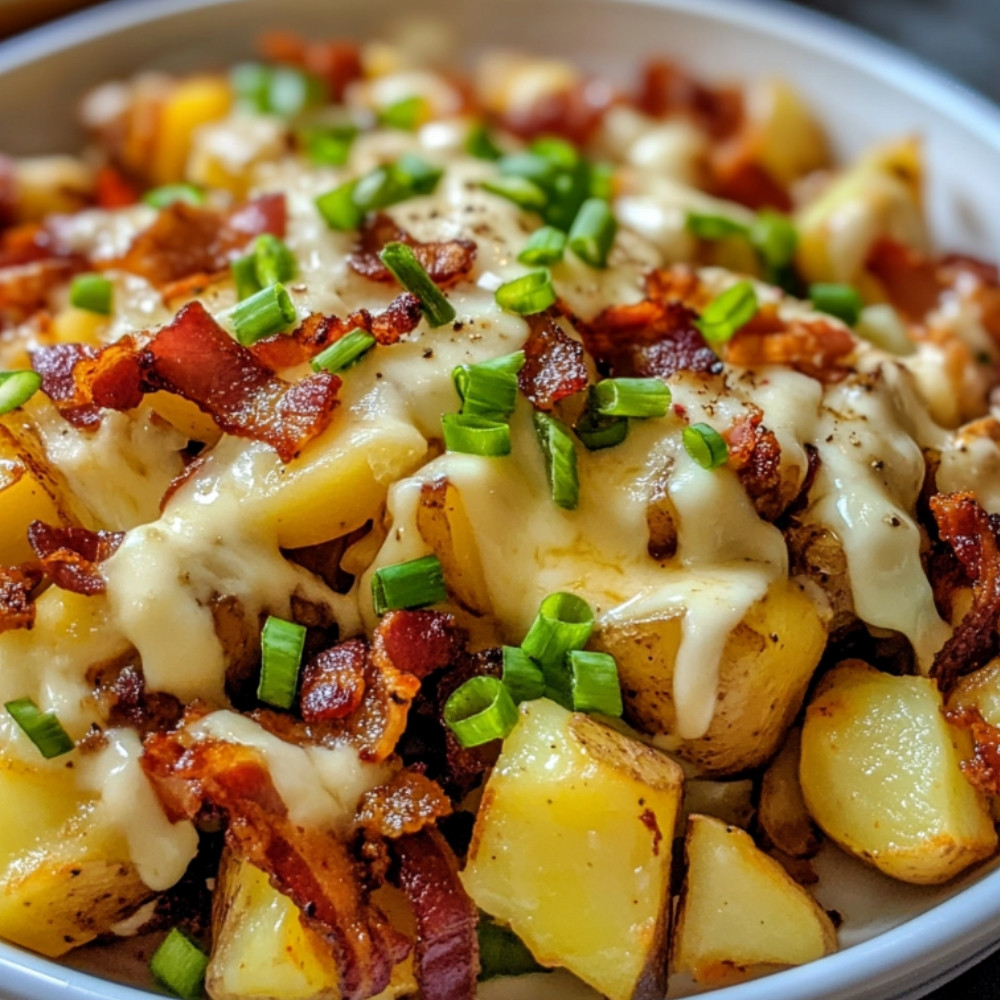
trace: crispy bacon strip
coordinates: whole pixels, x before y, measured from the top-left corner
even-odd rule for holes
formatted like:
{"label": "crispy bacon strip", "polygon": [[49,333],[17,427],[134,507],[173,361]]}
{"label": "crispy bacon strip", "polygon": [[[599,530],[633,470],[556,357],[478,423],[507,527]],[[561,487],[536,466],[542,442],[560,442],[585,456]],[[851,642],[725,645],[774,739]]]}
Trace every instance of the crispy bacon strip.
{"label": "crispy bacon strip", "polygon": [[368,214],[361,228],[358,246],[348,259],[349,266],[358,274],[376,282],[392,282],[394,277],[378,256],[389,242],[402,242],[412,247],[415,255],[433,281],[441,288],[447,288],[468,277],[475,262],[477,247],[473,241],[461,238],[440,242],[419,242],[396,224],[389,215],[380,212]]}
{"label": "crispy bacon strip", "polygon": [[266,59],[301,67],[320,78],[326,85],[328,98],[333,102],[341,101],[346,87],[351,82],[362,77],[363,71],[360,50],[356,42],[345,40],[307,41],[292,33],[273,31],[263,35],[260,41],[260,49]]}
{"label": "crispy bacon strip", "polygon": [[416,975],[423,1000],[473,1000],[480,966],[477,933],[478,913],[459,880],[457,860],[444,838],[436,829],[428,828],[419,833],[403,837],[393,842],[393,848],[399,862],[398,884],[410,900],[417,922]]}
{"label": "crispy bacon strip", "polygon": [[46,573],[56,585],[63,589],[87,596],[103,593],[107,585],[97,566],[117,551],[124,539],[125,531],[93,531],[77,526],[63,527],[55,526],[36,520],[29,527],[27,533],[28,541]]}
{"label": "crispy bacon strip", "polygon": [[866,262],[866,269],[879,279],[891,304],[912,321],[918,321],[935,308],[945,287],[939,276],[935,261],[914,249],[884,237],[875,243]]}
{"label": "crispy bacon strip", "polygon": [[35,608],[32,598],[32,592],[42,580],[43,574],[40,567],[28,564],[17,567],[0,568],[0,633],[10,630],[32,628],[35,620]]}
{"label": "crispy bacon strip", "polygon": [[930,507],[942,539],[949,543],[973,583],[973,601],[970,609],[934,659],[931,672],[942,691],[949,692],[960,676],[983,665],[996,654],[998,646],[997,626],[1000,621],[1000,547],[995,526],[971,493],[935,494],[930,500]]}
{"label": "crispy bacon strip", "polygon": [[595,132],[609,109],[623,100],[622,95],[602,81],[584,80],[561,91],[543,94],[527,106],[517,106],[505,112],[498,123],[505,129],[525,139],[532,139],[544,136],[560,136],[578,145],[584,145]]}
{"label": "crispy bacon strip", "polygon": [[445,613],[423,610],[391,611],[382,618],[373,636],[373,651],[377,658],[386,657],[395,667],[421,679],[452,664],[462,654],[468,637],[463,630],[457,627],[453,616]]}
{"label": "crispy bacon strip", "polygon": [[743,119],[743,97],[738,87],[709,87],[670,61],[658,59],[648,62],[642,72],[636,103],[640,110],[654,117],[686,116],[715,140],[724,139],[738,131]]}
{"label": "crispy bacon strip", "polygon": [[583,346],[564,332],[549,313],[527,317],[531,332],[524,347],[525,363],[518,376],[519,388],[537,409],[548,411],[560,400],[586,388],[588,379]]}
{"label": "crispy bacon strip", "polygon": [[351,639],[320,653],[309,662],[303,670],[300,692],[300,706],[303,719],[308,723],[323,723],[348,717],[360,707],[366,689],[365,678],[368,655],[367,643],[360,639]]}
{"label": "crispy bacon strip", "polygon": [[393,965],[407,955],[408,943],[368,898],[361,869],[342,841],[329,832],[298,827],[292,822],[260,756],[252,748],[212,740],[194,741],[181,730],[147,737],[141,764],[172,818],[192,818],[207,805],[224,811],[228,818],[226,837],[229,848],[268,873],[273,885],[299,907],[303,923],[322,936],[333,952],[340,976],[341,996],[346,1000],[365,1000],[388,986]]}
{"label": "crispy bacon strip", "polygon": [[96,177],[96,202],[99,207],[106,210],[113,210],[134,204],[138,199],[138,194],[134,187],[122,173],[112,165],[106,165],[98,170]]}
{"label": "crispy bacon strip", "polygon": [[0,268],[0,327],[22,323],[41,310],[48,306],[50,294],[84,268],[80,259],[54,257],[8,267]]}
{"label": "crispy bacon strip", "polygon": [[42,376],[41,390],[52,399],[64,417],[77,427],[93,427],[100,423],[100,408],[92,402],[76,404],[77,389],[74,377],[74,369],[78,362],[95,358],[98,353],[96,349],[83,344],[69,344],[37,347],[30,352],[32,368]]}
{"label": "crispy bacon strip", "polygon": [[396,773],[389,781],[364,794],[359,804],[357,816],[358,825],[388,839],[397,839],[405,835],[415,834],[435,823],[437,819],[452,814],[451,802],[439,785],[418,771],[406,769]]}
{"label": "crispy bacon strip", "polygon": [[972,758],[961,762],[961,769],[965,777],[974,788],[986,795],[994,797],[1000,795],[1000,729],[986,722],[976,707],[966,707],[961,709],[949,711],[945,715],[949,722],[970,731],[973,739],[974,751]]}
{"label": "crispy bacon strip", "polygon": [[783,484],[780,473],[781,449],[774,433],[762,425],[763,413],[756,408],[752,412],[737,419],[724,435],[729,450],[728,465],[734,469],[761,517],[772,522],[780,516],[786,506],[782,491]]}

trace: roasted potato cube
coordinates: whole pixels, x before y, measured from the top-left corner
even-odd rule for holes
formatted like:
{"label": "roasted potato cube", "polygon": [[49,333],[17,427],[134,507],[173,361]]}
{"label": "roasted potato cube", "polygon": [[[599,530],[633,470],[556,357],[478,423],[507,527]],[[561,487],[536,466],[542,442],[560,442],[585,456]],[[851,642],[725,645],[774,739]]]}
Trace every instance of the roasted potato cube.
{"label": "roasted potato cube", "polygon": [[818,825],[846,850],[895,878],[914,883],[943,882],[994,851],[998,840],[984,799],[961,774],[960,762],[972,754],[970,734],[948,724],[942,712],[942,699],[935,683],[928,678],[888,675],[854,659],[840,664],[825,677],[808,707],[802,733],[801,786],[807,808]]}
{"label": "roasted potato cube", "polygon": [[947,708],[957,710],[969,708],[977,710],[984,721],[993,726],[1000,726],[1000,658],[991,661],[983,667],[961,678],[949,697]]}
{"label": "roasted potato cube", "polygon": [[[827,635],[814,604],[794,583],[784,582],[772,586],[763,599],[752,607],[730,635],[722,654],[716,711],[705,737],[679,742],[675,752],[707,773],[730,774],[758,766],[771,759],[800,707],[810,679],[824,649]],[[672,734],[676,727],[673,693],[674,666],[681,638],[681,616],[605,625],[596,637],[596,644],[614,655],[619,667],[627,718],[641,730],[653,734]]]}
{"label": "roasted potato cube", "polygon": [[519,722],[508,738],[483,794],[463,882],[477,905],[519,935],[541,965],[563,966],[612,1000],[662,997],[665,987],[665,946],[669,919],[671,843],[683,786],[680,766],[655,750],[588,716],[573,714],[545,699],[521,704]]}
{"label": "roasted potato cube", "polygon": [[819,847],[819,839],[803,798],[799,777],[799,768],[801,748],[801,731],[793,728],[789,733],[783,748],[763,773],[758,811],[758,822],[771,845],[790,857],[801,858],[812,856]]}
{"label": "roasted potato cube", "polygon": [[808,892],[794,881],[778,863],[758,849],[749,834],[710,816],[694,815],[689,818],[685,846],[688,868],[673,938],[672,965],[674,972],[691,974],[700,984],[738,978],[764,967],[800,965],[835,951],[837,935],[829,918]]}
{"label": "roasted potato cube", "polygon": [[163,184],[184,179],[185,168],[195,132],[203,125],[223,118],[228,114],[232,101],[232,94],[226,78],[221,77],[197,76],[180,82],[172,89],[160,108],[157,130],[150,169],[151,178],[155,184]]}

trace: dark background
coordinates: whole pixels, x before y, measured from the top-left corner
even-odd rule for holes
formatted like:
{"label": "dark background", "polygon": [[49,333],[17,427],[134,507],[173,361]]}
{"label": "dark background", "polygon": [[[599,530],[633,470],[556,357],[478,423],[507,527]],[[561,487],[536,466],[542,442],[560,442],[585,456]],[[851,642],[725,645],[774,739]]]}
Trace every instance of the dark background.
{"label": "dark background", "polygon": [[[853,23],[944,69],[969,86],[1000,103],[1000,0],[798,0],[799,4]],[[1000,1000],[1000,958],[998,954],[931,995],[930,1000]],[[0,38],[30,24],[55,15],[68,8],[91,5],[84,0],[21,0],[0,17]]]}

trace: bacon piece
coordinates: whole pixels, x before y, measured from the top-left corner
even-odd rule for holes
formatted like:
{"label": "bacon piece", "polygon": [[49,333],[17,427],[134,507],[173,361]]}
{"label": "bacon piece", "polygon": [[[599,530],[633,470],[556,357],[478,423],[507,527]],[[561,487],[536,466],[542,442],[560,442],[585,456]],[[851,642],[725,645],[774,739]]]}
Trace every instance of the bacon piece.
{"label": "bacon piece", "polygon": [[101,209],[112,210],[129,206],[138,202],[138,194],[134,187],[121,172],[112,166],[108,165],[99,169],[96,176],[96,203]]}
{"label": "bacon piece", "polygon": [[80,260],[64,258],[50,258],[0,269],[0,326],[21,324],[33,315],[48,306],[50,294],[82,269]]}
{"label": "bacon piece", "polygon": [[468,637],[463,630],[457,627],[453,616],[446,613],[424,610],[401,610],[388,612],[381,620],[374,634],[373,649],[376,656],[385,656],[397,668],[422,679],[454,662],[462,652]]}
{"label": "bacon piece", "polygon": [[95,427],[101,422],[100,408],[92,402],[77,403],[77,385],[74,379],[74,370],[77,362],[97,358],[98,350],[83,344],[68,343],[49,346],[39,346],[29,352],[33,369],[42,376],[41,389],[56,405],[63,417],[78,427]]}
{"label": "bacon piece", "polygon": [[301,67],[321,79],[326,86],[328,99],[333,102],[341,102],[347,85],[363,76],[363,68],[359,46],[353,41],[337,39],[321,41],[307,41],[290,32],[271,31],[263,35],[259,43],[262,54],[269,60]]}
{"label": "bacon piece", "polygon": [[388,839],[397,839],[405,835],[414,834],[435,823],[437,819],[450,815],[452,811],[451,802],[438,784],[416,770],[406,769],[396,773],[389,781],[365,793],[360,800],[356,821],[358,825]]}
{"label": "bacon piece", "polygon": [[32,592],[42,580],[43,574],[40,567],[29,564],[25,564],[19,567],[0,567],[0,633],[8,630],[32,628],[35,620],[35,608],[32,597]]}
{"label": "bacon piece", "polygon": [[930,507],[941,537],[950,544],[956,556],[973,583],[973,604],[950,638],[937,654],[932,665],[931,673],[944,693],[950,691],[959,677],[983,665],[996,654],[998,646],[997,626],[1000,621],[1000,549],[996,527],[971,492],[947,494],[936,494],[930,498]]}
{"label": "bacon piece", "polygon": [[559,400],[585,389],[588,382],[588,373],[584,360],[584,347],[564,332],[549,313],[527,317],[531,332],[524,347],[525,363],[518,375],[519,388],[538,410],[550,411]]}
{"label": "bacon piece", "polygon": [[87,596],[103,593],[107,587],[105,581],[97,567],[119,548],[125,536],[125,531],[93,531],[80,527],[58,527],[36,520],[31,523],[27,532],[28,541],[46,573],[56,585],[63,589]]}
{"label": "bacon piece", "polygon": [[360,230],[358,246],[348,259],[349,266],[358,274],[376,282],[390,282],[396,279],[378,256],[389,242],[401,242],[411,247],[416,257],[433,281],[441,288],[447,288],[470,275],[478,249],[473,241],[461,238],[440,242],[419,242],[398,226],[389,215],[380,212],[367,215]]}
{"label": "bacon piece", "polygon": [[1000,795],[1000,729],[986,722],[977,707],[965,707],[946,712],[945,717],[952,724],[970,731],[973,739],[974,753],[972,758],[961,762],[960,766],[964,776],[974,788],[985,795],[993,797]]}
{"label": "bacon piece", "polygon": [[480,964],[477,933],[478,913],[459,879],[457,859],[442,835],[435,829],[426,829],[419,833],[403,837],[393,842],[393,848],[399,862],[398,884],[412,904],[417,924],[417,941],[415,949],[415,969],[421,996],[426,1000],[474,1000]]}
{"label": "bacon piece", "polygon": [[527,140],[545,136],[560,136],[577,145],[584,145],[591,138],[609,109],[623,100],[622,96],[605,82],[598,80],[584,80],[563,90],[544,94],[528,105],[512,108],[500,116],[499,124],[505,129]]}
{"label": "bacon piece", "polygon": [[780,469],[781,449],[774,432],[762,426],[763,414],[756,406],[752,412],[737,419],[724,435],[729,451],[728,464],[736,473],[761,517],[772,523],[782,514],[786,506]]}
{"label": "bacon piece", "polygon": [[723,139],[737,132],[743,120],[743,97],[738,87],[709,87],[668,60],[651,60],[643,69],[636,105],[645,113],[658,118],[682,115],[689,118],[714,139]]}
{"label": "bacon piece", "polygon": [[327,722],[347,717],[359,709],[365,690],[365,674],[368,656],[367,644],[362,639],[351,639],[320,653],[309,662],[303,670],[300,694],[300,706],[303,719],[308,723]]}
{"label": "bacon piece", "polygon": [[152,732],[165,730],[176,726],[183,714],[183,707],[178,699],[166,693],[147,691],[142,666],[132,662],[129,653],[124,660],[106,662],[91,668],[87,673],[87,682],[93,685],[95,701],[110,726],[127,726],[135,729],[144,737]]}
{"label": "bacon piece", "polygon": [[364,1000],[387,987],[394,964],[406,956],[408,944],[367,896],[362,870],[341,840],[326,831],[301,828],[292,822],[259,754],[253,748],[212,740],[194,741],[183,730],[147,737],[141,764],[172,818],[192,818],[207,805],[221,810],[229,817],[225,837],[231,850],[268,873],[273,885],[299,907],[303,923],[319,934],[331,948],[340,976],[340,992],[344,1000]]}
{"label": "bacon piece", "polygon": [[865,264],[866,269],[879,279],[891,304],[911,321],[918,321],[935,308],[945,287],[938,274],[938,268],[933,260],[916,250],[884,237],[875,243]]}

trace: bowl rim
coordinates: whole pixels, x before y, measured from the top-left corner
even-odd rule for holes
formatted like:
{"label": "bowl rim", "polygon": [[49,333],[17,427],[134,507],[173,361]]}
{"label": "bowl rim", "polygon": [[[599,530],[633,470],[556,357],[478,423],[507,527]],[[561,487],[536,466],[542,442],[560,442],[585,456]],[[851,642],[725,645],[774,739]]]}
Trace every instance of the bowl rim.
{"label": "bowl rim", "polygon": [[[1000,949],[1000,867],[922,913],[867,940],[810,963],[712,991],[712,1000],[851,1000],[862,995],[885,1000],[923,996]],[[1000,153],[1000,108],[982,94],[929,63],[834,17],[781,0],[590,0],[596,4],[622,3],[690,14],[705,20],[751,28],[797,49],[826,53],[831,42],[838,44],[837,59],[849,68],[857,68],[969,131]],[[30,63],[110,34],[210,6],[238,5],[243,0],[110,0],[0,42],[0,77]],[[44,995],[61,1000],[149,1000],[149,991],[96,977],[0,940],[0,995],[30,999]]]}

